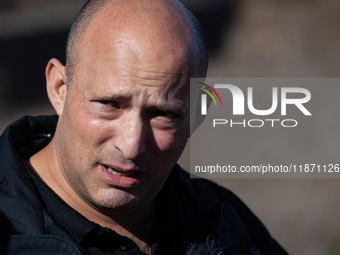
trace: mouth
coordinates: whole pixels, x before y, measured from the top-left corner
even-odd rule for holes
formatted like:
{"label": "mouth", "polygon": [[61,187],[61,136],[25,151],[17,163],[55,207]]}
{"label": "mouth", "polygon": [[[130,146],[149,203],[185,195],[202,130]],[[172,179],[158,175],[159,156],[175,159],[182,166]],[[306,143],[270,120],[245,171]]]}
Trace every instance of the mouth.
{"label": "mouth", "polygon": [[104,182],[108,183],[110,186],[122,188],[131,188],[141,184],[145,179],[145,174],[143,171],[136,169],[124,169],[111,165],[109,165],[101,164],[100,168],[100,172]]}
{"label": "mouth", "polygon": [[116,168],[105,166],[104,166],[109,173],[116,176],[125,177],[135,177],[136,174],[135,173],[130,171],[131,172],[127,171],[122,171]]}

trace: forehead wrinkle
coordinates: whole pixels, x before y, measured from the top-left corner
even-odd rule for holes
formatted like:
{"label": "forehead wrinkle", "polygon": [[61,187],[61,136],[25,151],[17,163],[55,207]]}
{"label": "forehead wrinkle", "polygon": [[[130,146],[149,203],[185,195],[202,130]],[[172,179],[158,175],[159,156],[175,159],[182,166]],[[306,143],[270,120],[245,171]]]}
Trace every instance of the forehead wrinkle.
{"label": "forehead wrinkle", "polygon": [[177,77],[173,77],[163,88],[161,91],[161,96],[168,100],[169,98],[173,98],[177,97],[179,99],[180,97],[182,101],[188,101],[185,99],[187,99],[186,95],[189,85],[188,80],[189,82],[189,79],[187,75],[178,75]]}
{"label": "forehead wrinkle", "polygon": [[[124,75],[120,78],[127,79],[131,79],[134,83],[139,85],[152,87],[167,88],[167,84],[177,83],[181,79],[177,77],[181,77],[184,76],[179,73],[173,73],[170,75],[166,75],[158,73],[150,72],[144,72],[144,71],[137,74],[132,74]],[[148,74],[152,73],[152,75],[148,75],[144,76],[145,73],[149,73]]]}
{"label": "forehead wrinkle", "polygon": [[168,84],[173,82],[173,80],[179,80],[179,77],[184,77],[189,76],[186,65],[182,64],[171,65],[168,67],[161,67],[146,63],[146,64],[137,65],[131,61],[126,61],[122,60],[124,61],[119,61],[120,65],[119,66],[119,73],[122,75],[119,77],[126,79],[132,79],[136,83],[141,85],[150,86],[160,86],[164,84]]}

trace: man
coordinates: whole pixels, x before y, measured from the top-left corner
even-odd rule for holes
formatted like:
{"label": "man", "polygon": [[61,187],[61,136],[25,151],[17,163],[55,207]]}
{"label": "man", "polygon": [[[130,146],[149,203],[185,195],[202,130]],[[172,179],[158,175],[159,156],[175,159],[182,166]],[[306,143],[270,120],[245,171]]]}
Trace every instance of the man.
{"label": "man", "polygon": [[65,67],[56,59],[50,60],[46,69],[47,93],[58,117],[25,118],[10,126],[1,138],[0,147],[2,157],[0,178],[1,248],[4,254],[285,254],[251,212],[230,192],[207,181],[190,179],[176,163],[189,136],[189,77],[205,76],[207,63],[206,52],[198,26],[189,12],[176,1],[164,0],[94,0],[88,2],[80,13],[71,30],[67,48],[67,63]]}

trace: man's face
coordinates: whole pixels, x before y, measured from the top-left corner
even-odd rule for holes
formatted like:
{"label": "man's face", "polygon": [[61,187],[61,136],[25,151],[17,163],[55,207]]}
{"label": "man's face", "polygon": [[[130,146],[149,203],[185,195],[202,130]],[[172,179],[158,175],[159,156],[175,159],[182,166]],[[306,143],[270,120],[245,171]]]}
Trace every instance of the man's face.
{"label": "man's face", "polygon": [[[127,35],[113,41],[108,39],[89,46],[85,54],[81,53],[74,69],[73,83],[68,87],[64,108],[59,120],[59,132],[58,141],[61,170],[66,181],[81,199],[91,206],[109,213],[119,213],[131,210],[139,210],[149,204],[156,196],[183,150],[189,135],[189,66],[188,48],[177,46],[173,48],[147,40],[136,40],[137,35],[131,36]],[[89,42],[95,40],[89,31]]]}

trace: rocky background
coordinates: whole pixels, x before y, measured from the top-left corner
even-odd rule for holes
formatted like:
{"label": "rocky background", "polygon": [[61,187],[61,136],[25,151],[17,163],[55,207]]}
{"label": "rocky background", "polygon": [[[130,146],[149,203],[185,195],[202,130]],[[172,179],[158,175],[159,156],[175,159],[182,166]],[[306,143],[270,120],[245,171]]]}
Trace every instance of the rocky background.
{"label": "rocky background", "polygon": [[[187,0],[183,2],[198,16],[208,38],[211,60],[208,77],[340,77],[340,2],[335,0]],[[0,133],[10,123],[23,115],[37,115],[54,113],[46,97],[45,87],[44,70],[49,58],[56,57],[64,62],[64,47],[70,25],[77,12],[85,1],[81,0],[0,0]],[[290,254],[329,255],[340,254],[340,198],[340,179],[251,179],[235,180],[221,179],[216,181],[239,195],[264,223],[272,234],[287,250]],[[189,168],[188,148],[180,161],[184,167]]]}

